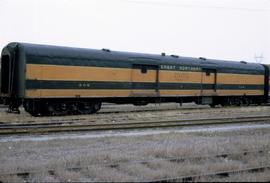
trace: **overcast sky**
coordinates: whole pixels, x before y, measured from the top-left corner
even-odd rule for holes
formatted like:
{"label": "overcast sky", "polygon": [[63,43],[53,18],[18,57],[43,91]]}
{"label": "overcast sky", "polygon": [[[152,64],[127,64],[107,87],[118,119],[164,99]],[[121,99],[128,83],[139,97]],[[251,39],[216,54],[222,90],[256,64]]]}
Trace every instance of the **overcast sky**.
{"label": "overcast sky", "polygon": [[[240,60],[246,60],[252,62],[256,61],[270,64],[270,0],[0,0],[0,47],[2,48],[8,43],[14,41],[80,47],[99,49],[106,48],[113,50],[151,53],[155,53],[159,54],[163,52],[185,56],[214,58],[239,61]],[[264,58],[254,58],[255,56]]]}

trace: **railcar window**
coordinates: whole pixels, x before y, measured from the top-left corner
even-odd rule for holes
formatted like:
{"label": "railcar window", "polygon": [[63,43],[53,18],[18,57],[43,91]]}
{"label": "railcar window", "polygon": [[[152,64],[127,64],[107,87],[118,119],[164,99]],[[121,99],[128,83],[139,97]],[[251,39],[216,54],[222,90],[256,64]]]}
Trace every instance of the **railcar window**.
{"label": "railcar window", "polygon": [[146,67],[142,67],[141,69],[141,73],[146,74],[147,72],[147,68]]}

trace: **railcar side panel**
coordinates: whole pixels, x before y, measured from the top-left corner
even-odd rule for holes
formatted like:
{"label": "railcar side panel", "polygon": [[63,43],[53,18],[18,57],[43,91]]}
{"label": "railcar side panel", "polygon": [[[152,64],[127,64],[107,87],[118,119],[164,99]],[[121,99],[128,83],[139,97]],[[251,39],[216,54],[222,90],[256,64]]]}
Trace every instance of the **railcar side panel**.
{"label": "railcar side panel", "polygon": [[148,96],[158,91],[155,89],[158,80],[158,88],[160,96],[209,96],[213,95],[220,96],[229,95],[233,96],[242,95],[259,95],[263,94],[264,79],[264,75],[227,73],[211,73],[208,76],[206,72],[177,71],[159,70],[158,79],[157,78],[157,70],[149,69],[146,73],[142,73],[142,69],[130,68],[117,68],[71,66],[49,65],[33,64],[27,64],[26,69],[26,97],[30,98],[35,97],[74,97],[78,96],[83,97],[126,97],[131,96],[135,93],[145,94]]}

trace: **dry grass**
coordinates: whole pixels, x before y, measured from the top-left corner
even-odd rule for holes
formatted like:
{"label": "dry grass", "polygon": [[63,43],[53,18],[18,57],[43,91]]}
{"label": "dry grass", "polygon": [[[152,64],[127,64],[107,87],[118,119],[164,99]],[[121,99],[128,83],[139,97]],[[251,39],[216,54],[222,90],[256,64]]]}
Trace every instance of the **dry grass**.
{"label": "dry grass", "polygon": [[[252,154],[243,157],[239,155],[232,156],[226,159],[221,158],[204,158],[200,160],[194,160],[190,159],[180,162],[169,162],[163,158],[177,157],[181,158],[186,157],[192,157],[205,156],[213,154],[221,154],[231,152],[238,152],[255,149],[270,148],[270,135],[269,131],[259,131],[245,130],[241,132],[233,133],[226,132],[215,135],[209,132],[205,133],[200,133],[182,134],[176,133],[157,135],[152,135],[137,137],[120,137],[91,139],[55,140],[37,142],[29,141],[1,143],[0,154],[0,172],[12,172],[34,170],[39,172],[31,174],[27,181],[30,182],[55,182],[59,181],[64,182],[75,181],[79,182],[92,181],[111,182],[126,181],[137,181],[152,180],[164,178],[170,178],[195,174],[203,174],[211,172],[235,169],[239,169],[251,166],[261,165],[263,163],[270,163],[270,159],[269,154],[260,154],[260,156]],[[3,176],[0,180],[7,182],[16,182],[22,178],[18,177]],[[110,163],[120,163],[120,167],[107,167],[103,165]],[[48,174],[47,169],[55,169],[55,175]],[[70,167],[83,167],[79,170],[66,170]],[[153,161],[143,164],[135,161],[151,160]]]}
{"label": "dry grass", "polygon": [[217,176],[209,177],[204,177],[194,180],[197,182],[269,182],[270,178],[270,170],[267,170],[263,172],[251,173],[244,173],[234,174],[228,175],[230,176],[225,178],[215,177]]}
{"label": "dry grass", "polygon": [[20,177],[19,177],[16,175],[1,175],[0,177],[0,181],[3,182],[24,182],[24,179]]}
{"label": "dry grass", "polygon": [[51,175],[46,171],[44,171],[46,170],[35,173],[31,173],[27,179],[25,181],[34,183],[39,182],[59,182],[59,179],[58,179]]}

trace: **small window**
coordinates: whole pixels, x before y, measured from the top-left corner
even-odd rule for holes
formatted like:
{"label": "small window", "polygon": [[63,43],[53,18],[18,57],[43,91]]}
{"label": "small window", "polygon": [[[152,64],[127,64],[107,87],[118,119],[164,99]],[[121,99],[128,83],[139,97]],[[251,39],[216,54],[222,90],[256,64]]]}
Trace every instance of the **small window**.
{"label": "small window", "polygon": [[210,71],[206,71],[206,76],[210,76],[211,74],[211,72]]}
{"label": "small window", "polygon": [[142,67],[141,69],[141,73],[146,74],[147,72],[147,68],[146,67]]}

